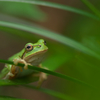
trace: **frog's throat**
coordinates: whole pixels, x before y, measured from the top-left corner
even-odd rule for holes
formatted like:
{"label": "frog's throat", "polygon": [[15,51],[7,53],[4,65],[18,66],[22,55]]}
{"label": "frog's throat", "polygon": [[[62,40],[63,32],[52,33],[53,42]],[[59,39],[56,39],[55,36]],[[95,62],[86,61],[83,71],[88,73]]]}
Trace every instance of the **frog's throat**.
{"label": "frog's throat", "polygon": [[42,56],[45,52],[46,54],[46,52],[48,49],[38,52],[35,52],[37,53],[30,55],[26,57],[25,58],[25,54],[24,53],[23,59],[26,61],[31,58],[35,56],[40,54]]}

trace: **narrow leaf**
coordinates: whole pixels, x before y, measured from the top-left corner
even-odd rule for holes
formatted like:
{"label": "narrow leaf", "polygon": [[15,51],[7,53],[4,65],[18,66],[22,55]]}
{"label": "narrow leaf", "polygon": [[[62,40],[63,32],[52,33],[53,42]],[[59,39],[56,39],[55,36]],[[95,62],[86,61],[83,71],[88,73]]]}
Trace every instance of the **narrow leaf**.
{"label": "narrow leaf", "polygon": [[5,2],[3,1],[8,2],[14,2],[27,3],[38,5],[45,6],[49,7],[56,8],[69,11],[83,15],[97,20],[100,20],[100,18],[92,14],[82,10],[68,6],[55,3],[43,1],[39,1],[33,0],[35,1],[27,0],[0,0],[0,1]]}
{"label": "narrow leaf", "polygon": [[28,99],[21,99],[8,96],[0,96],[0,100],[30,100]]}
{"label": "narrow leaf", "polygon": [[9,27],[21,30],[27,31],[31,33],[44,36],[55,40],[59,42],[74,48],[89,55],[93,56],[99,59],[100,59],[100,56],[95,52],[81,44],[71,39],[61,35],[47,30],[39,27],[37,26],[26,25],[20,24],[12,23],[1,21],[0,22],[1,27],[2,26]]}
{"label": "narrow leaf", "polygon": [[99,17],[100,17],[100,11],[92,4],[87,0],[80,0],[92,11]]}
{"label": "narrow leaf", "polygon": [[30,81],[24,81],[19,79],[13,80],[1,80],[0,78],[0,86],[4,86],[15,85],[22,85],[30,83]]}
{"label": "narrow leaf", "polygon": [[0,12],[2,12],[8,14],[15,15],[16,16],[20,16],[26,18],[32,19],[38,21],[43,21],[46,17],[42,10],[39,9],[37,5],[33,5],[22,3],[18,3],[10,2],[6,3],[4,2],[0,2]]}
{"label": "narrow leaf", "polygon": [[77,100],[65,94],[57,92],[58,91],[49,90],[51,89],[41,88],[36,88],[35,86],[31,85],[23,85],[28,88],[37,90],[45,93],[56,97],[61,99],[62,100],[62,99],[65,100]]}
{"label": "narrow leaf", "polygon": [[[64,79],[78,83],[86,86],[94,88],[92,86],[84,82],[79,80],[65,75],[55,72],[41,68],[33,66],[28,65],[28,68],[34,70],[44,72],[48,74],[50,74]],[[0,62],[2,63],[15,64],[11,61],[9,61],[0,59]],[[18,66],[24,67],[24,64],[18,63]],[[18,81],[17,83],[19,84]]]}

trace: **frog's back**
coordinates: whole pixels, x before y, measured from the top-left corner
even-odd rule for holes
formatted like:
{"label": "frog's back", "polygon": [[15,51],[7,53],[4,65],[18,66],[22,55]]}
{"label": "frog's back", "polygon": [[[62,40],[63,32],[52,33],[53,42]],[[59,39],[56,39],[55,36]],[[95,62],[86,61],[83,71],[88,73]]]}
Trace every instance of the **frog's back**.
{"label": "frog's back", "polygon": [[13,59],[20,58],[21,58],[22,54],[23,54],[24,50],[23,50],[19,52],[10,57],[8,60],[13,61]]}

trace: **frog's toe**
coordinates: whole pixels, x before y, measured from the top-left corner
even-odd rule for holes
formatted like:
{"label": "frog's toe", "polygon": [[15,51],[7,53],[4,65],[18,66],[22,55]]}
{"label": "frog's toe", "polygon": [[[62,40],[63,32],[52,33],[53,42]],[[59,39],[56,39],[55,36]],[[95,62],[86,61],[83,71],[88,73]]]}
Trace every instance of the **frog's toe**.
{"label": "frog's toe", "polygon": [[17,59],[15,59],[13,60],[15,65],[17,65],[19,60]]}
{"label": "frog's toe", "polygon": [[14,74],[10,72],[9,71],[8,76],[14,77]]}
{"label": "frog's toe", "polygon": [[21,63],[25,65],[24,68],[25,69],[27,70],[28,69],[28,65],[29,65],[25,60],[21,59],[15,59],[13,60],[15,65],[18,65],[16,64]]}
{"label": "frog's toe", "polygon": [[26,70],[28,69],[28,65],[26,64],[24,67],[25,71]]}
{"label": "frog's toe", "polygon": [[29,63],[25,63],[24,69],[27,70],[28,69],[28,65],[32,65]]}

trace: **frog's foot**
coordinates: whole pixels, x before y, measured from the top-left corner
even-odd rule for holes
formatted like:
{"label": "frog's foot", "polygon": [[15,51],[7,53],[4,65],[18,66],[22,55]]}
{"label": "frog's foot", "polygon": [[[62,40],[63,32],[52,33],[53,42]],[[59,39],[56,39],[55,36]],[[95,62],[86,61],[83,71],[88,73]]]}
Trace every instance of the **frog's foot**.
{"label": "frog's foot", "polygon": [[47,77],[46,73],[40,72],[39,77],[38,83],[37,86],[39,88],[43,82],[47,79]]}
{"label": "frog's foot", "polygon": [[9,76],[14,77],[15,75],[13,73],[9,72],[8,75]]}
{"label": "frog's foot", "polygon": [[12,73],[10,72],[2,79],[6,80],[4,79],[10,79],[8,78],[13,77],[16,76]]}
{"label": "frog's foot", "polygon": [[[43,82],[47,79],[47,74],[43,72],[40,72],[39,74],[39,78],[37,87],[39,88]],[[42,67],[42,64],[39,64],[38,67],[48,70],[48,68],[44,67]]]}
{"label": "frog's foot", "polygon": [[[39,88],[43,82],[47,79],[47,74],[43,72],[38,72],[40,73],[34,73],[33,72],[32,77],[38,77],[39,79],[37,84],[37,88]],[[43,68],[46,69],[48,68]]]}
{"label": "frog's foot", "polygon": [[[31,65],[24,60],[22,59],[15,59],[13,60],[15,65],[17,65],[19,63],[25,64],[24,69],[28,69],[28,65]],[[21,71],[22,71],[22,70],[21,69]]]}

